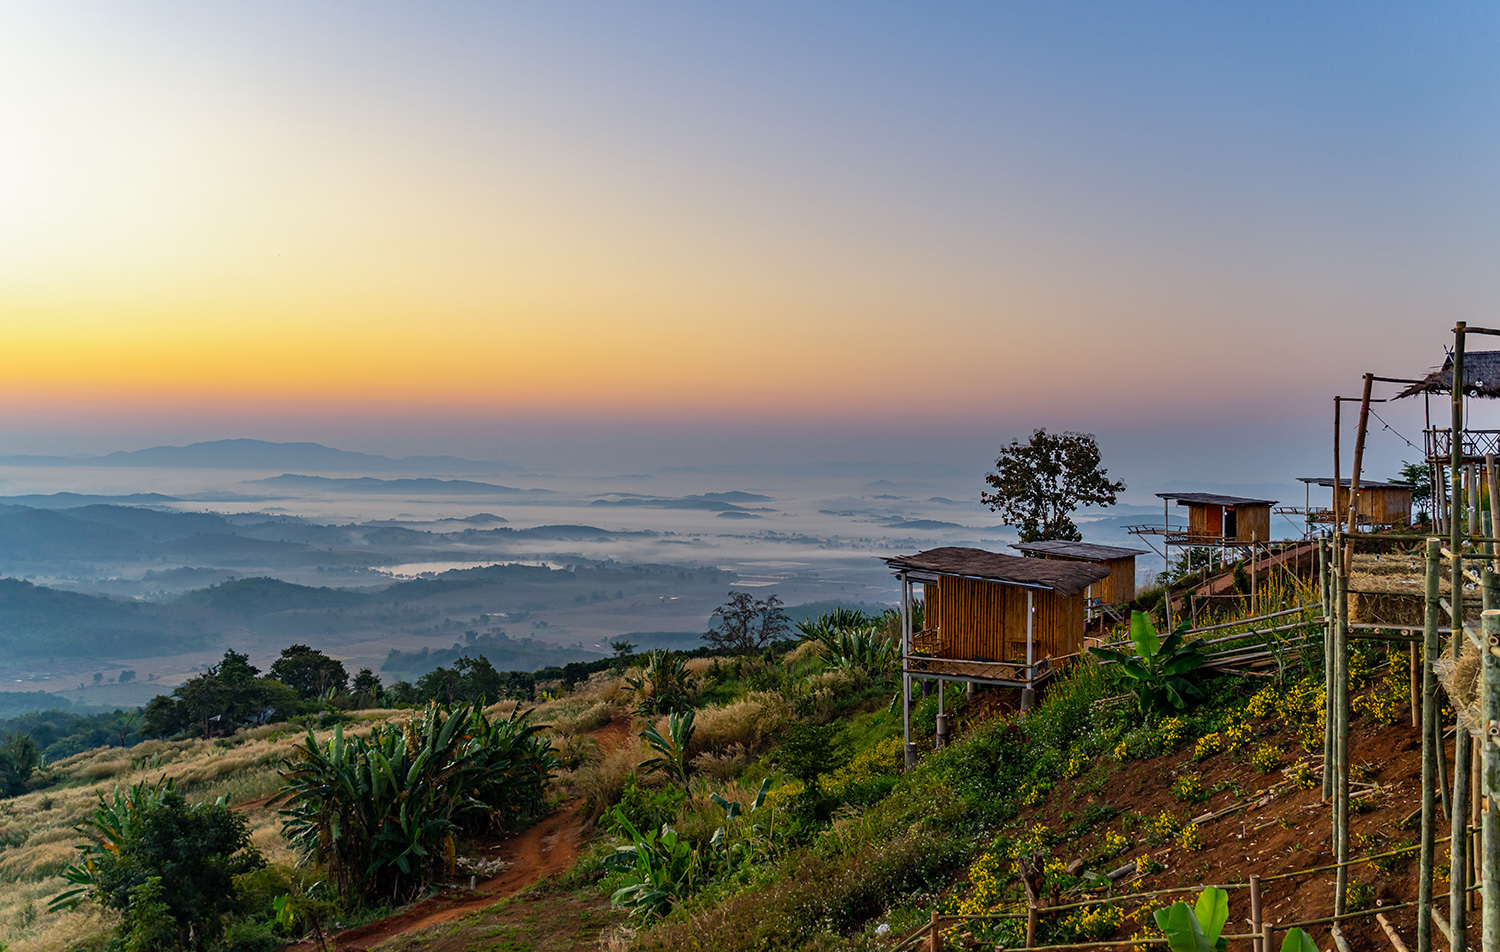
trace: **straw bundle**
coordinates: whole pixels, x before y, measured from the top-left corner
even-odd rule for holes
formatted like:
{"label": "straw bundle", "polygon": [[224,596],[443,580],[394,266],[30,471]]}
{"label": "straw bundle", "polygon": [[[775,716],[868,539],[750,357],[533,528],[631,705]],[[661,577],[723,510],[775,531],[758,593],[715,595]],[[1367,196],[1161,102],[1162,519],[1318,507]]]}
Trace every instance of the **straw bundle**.
{"label": "straw bundle", "polygon": [[1477,736],[1483,736],[1483,718],[1479,708],[1479,681],[1481,670],[1481,657],[1479,649],[1467,637],[1462,640],[1462,651],[1455,660],[1450,649],[1444,652],[1434,665],[1437,676],[1448,696],[1450,705],[1457,713],[1462,726]]}

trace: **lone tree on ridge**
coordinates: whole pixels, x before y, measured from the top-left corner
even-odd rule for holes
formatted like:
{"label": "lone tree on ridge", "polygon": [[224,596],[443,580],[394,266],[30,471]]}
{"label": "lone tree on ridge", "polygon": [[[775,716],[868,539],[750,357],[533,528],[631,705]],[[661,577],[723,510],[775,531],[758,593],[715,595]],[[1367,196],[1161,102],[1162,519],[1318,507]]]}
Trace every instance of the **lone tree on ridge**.
{"label": "lone tree on ridge", "polygon": [[1034,431],[1027,443],[1014,440],[1000,451],[995,470],[984,478],[993,491],[981,491],[981,501],[1000,514],[1006,523],[1020,528],[1020,542],[1055,540],[1080,541],[1082,537],[1069,515],[1081,505],[1109,506],[1117,502],[1117,494],[1126,488],[1124,481],[1109,481],[1094,435],[1067,431],[1050,435],[1044,427]]}

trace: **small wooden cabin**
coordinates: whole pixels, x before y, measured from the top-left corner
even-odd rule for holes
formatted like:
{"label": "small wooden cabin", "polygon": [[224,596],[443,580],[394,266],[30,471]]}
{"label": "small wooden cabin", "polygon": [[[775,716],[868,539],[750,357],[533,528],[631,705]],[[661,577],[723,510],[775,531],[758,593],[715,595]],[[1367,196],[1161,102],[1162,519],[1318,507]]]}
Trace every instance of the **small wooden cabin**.
{"label": "small wooden cabin", "polygon": [[1188,508],[1188,527],[1186,531],[1168,530],[1167,541],[1173,545],[1249,545],[1254,542],[1265,542],[1271,539],[1271,508],[1276,501],[1202,493],[1156,493],[1169,505],[1173,502]]}
{"label": "small wooden cabin", "polygon": [[1011,547],[1032,556],[1055,560],[1088,562],[1109,569],[1109,577],[1089,586],[1085,594],[1088,605],[1095,607],[1127,604],[1134,600],[1136,587],[1136,556],[1147,554],[1146,550],[1081,542],[1051,540],[1012,544]]}
{"label": "small wooden cabin", "polygon": [[[910,699],[913,679],[981,683],[1020,688],[1022,710],[1031,707],[1035,688],[1055,672],[1054,663],[1081,652],[1086,620],[1085,594],[1089,586],[1109,578],[1111,570],[1089,562],[1018,557],[965,547],[941,547],[909,556],[884,559],[901,582],[903,630],[903,697]],[[916,760],[910,736],[910,703],[903,705],[907,764]],[[915,585],[922,585],[923,622],[919,630],[914,625]],[[947,734],[942,694],[939,690],[938,745],[944,744]]]}
{"label": "small wooden cabin", "polygon": [[[1406,526],[1411,523],[1413,498],[1412,487],[1406,484],[1361,480],[1357,503],[1357,524],[1378,527]],[[1308,505],[1309,521],[1319,523],[1340,522],[1348,518],[1350,479],[1340,479],[1336,488],[1332,477],[1300,477],[1299,481],[1307,485],[1315,485],[1332,490],[1332,510],[1315,509]]]}
{"label": "small wooden cabin", "polygon": [[[1082,643],[1086,610],[1084,599],[1088,587],[1109,577],[1109,570],[1087,562],[1033,559],[962,547],[943,547],[908,556],[885,559],[902,583],[904,615],[904,652],[908,674],[1032,687],[1051,673],[1050,659],[1077,654]],[[923,587],[924,619],[919,631],[912,626],[913,585]]]}

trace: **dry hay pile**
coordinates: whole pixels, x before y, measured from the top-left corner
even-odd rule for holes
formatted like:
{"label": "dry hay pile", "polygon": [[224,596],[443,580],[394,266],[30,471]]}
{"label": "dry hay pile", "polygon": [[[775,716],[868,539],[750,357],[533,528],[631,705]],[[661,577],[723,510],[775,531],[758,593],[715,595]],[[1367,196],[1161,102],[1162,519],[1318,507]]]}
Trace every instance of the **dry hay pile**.
{"label": "dry hay pile", "polygon": [[[1425,620],[1425,559],[1403,554],[1355,554],[1349,581],[1350,620],[1357,623],[1406,627],[1421,627]],[[1465,619],[1478,623],[1480,608],[1479,587],[1469,582],[1464,585]],[[1439,581],[1440,596],[1448,597],[1453,589],[1446,565]]]}
{"label": "dry hay pile", "polygon": [[1462,641],[1462,649],[1456,660],[1451,649],[1445,650],[1434,666],[1438,678],[1449,697],[1450,706],[1455,710],[1462,725],[1477,737],[1484,737],[1483,718],[1479,708],[1479,683],[1481,671],[1481,650],[1466,636]]}

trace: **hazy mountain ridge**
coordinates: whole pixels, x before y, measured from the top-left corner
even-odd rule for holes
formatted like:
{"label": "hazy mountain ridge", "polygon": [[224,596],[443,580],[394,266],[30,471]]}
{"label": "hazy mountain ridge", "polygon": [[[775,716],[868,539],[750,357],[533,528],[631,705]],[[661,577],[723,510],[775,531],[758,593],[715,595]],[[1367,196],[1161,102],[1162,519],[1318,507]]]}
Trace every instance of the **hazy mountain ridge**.
{"label": "hazy mountain ridge", "polygon": [[452,456],[417,456],[394,458],[338,449],[312,442],[274,442],[241,438],[197,442],[183,446],[159,446],[130,451],[117,451],[101,456],[66,456],[20,455],[0,457],[0,464],[35,466],[84,466],[236,469],[306,469],[352,472],[413,472],[488,473],[519,470],[514,465],[493,461],[475,461]]}

